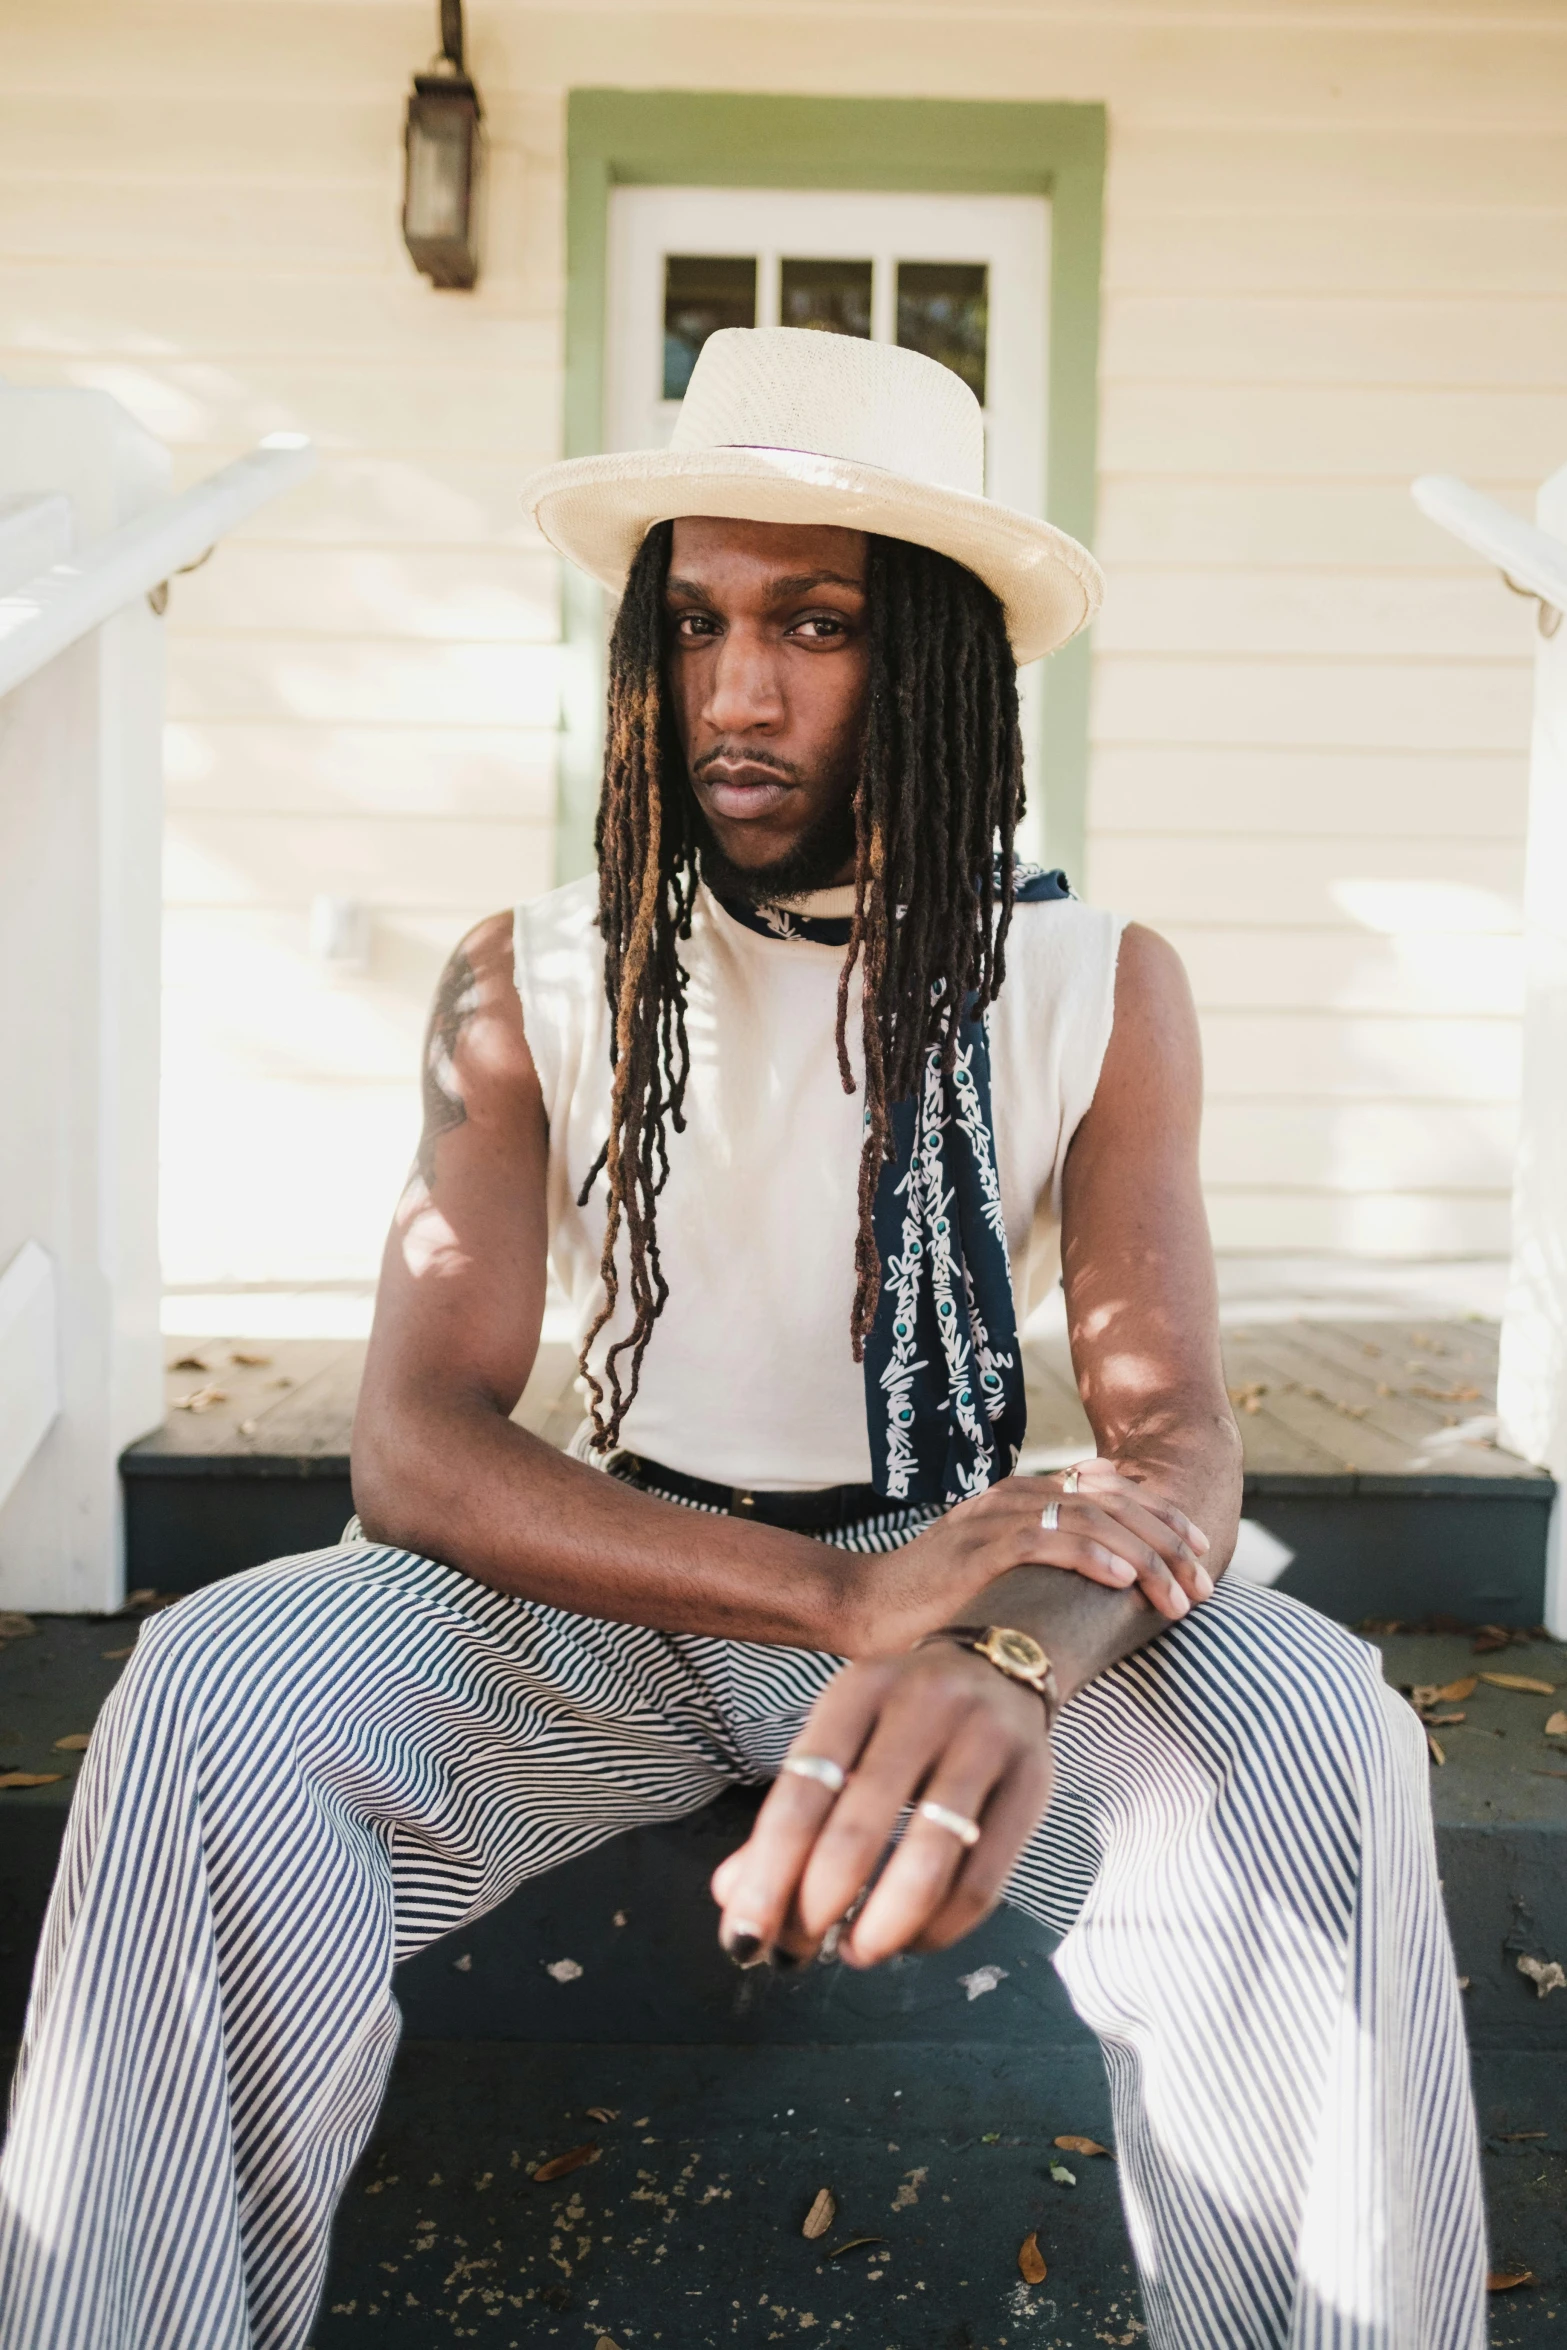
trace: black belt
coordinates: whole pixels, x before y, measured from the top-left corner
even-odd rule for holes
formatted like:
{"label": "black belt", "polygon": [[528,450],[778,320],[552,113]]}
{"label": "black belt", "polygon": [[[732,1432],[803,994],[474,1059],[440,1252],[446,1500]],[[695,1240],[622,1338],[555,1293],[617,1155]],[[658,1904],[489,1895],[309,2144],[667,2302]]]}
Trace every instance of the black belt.
{"label": "black belt", "polygon": [[661,1493],[724,1513],[804,1534],[817,1534],[900,1509],[870,1483],[783,1492],[769,1492],[729,1486],[698,1478],[622,1451],[608,1463],[608,1473],[639,1489]]}

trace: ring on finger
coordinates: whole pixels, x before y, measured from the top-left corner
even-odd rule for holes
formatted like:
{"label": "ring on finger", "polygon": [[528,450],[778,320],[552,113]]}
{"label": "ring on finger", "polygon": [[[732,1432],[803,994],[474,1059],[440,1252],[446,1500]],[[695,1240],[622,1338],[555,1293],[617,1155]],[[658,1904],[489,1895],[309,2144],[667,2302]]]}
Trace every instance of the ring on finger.
{"label": "ring on finger", "polygon": [[781,1767],[783,1772],[801,1777],[822,1785],[835,1794],[841,1791],[846,1783],[847,1773],[837,1762],[827,1757],[808,1754],[788,1755]]}
{"label": "ring on finger", "polygon": [[1045,1532],[1057,1530],[1060,1522],[1060,1508],[1058,1500],[1052,1499],[1046,1503],[1040,1514],[1040,1525]]}
{"label": "ring on finger", "polygon": [[1061,1489],[1063,1494],[1075,1494],[1080,1488],[1080,1468],[1074,1465],[1068,1468],[1063,1474],[1061,1480]]}
{"label": "ring on finger", "polygon": [[917,1806],[918,1815],[957,1837],[960,1843],[970,1849],[979,1842],[982,1832],[978,1822],[933,1800],[925,1800]]}

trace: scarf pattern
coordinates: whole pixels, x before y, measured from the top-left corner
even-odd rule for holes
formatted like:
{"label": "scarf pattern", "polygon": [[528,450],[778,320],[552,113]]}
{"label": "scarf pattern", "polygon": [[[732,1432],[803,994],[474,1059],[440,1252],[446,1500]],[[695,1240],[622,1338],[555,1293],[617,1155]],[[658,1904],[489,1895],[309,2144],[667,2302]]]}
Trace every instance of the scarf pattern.
{"label": "scarf pattern", "polygon": [[[960,1021],[953,1069],[943,1071],[939,1046],[927,1051],[918,1096],[890,1105],[891,1152],[879,1175],[872,1220],[883,1275],[878,1309],[864,1349],[865,1393],[874,1485],[891,1501],[951,1506],[1013,1472],[1027,1426],[1023,1374],[994,1136],[987,1022],[968,1007]],[[763,936],[847,947],[849,918],[808,916],[791,907],[754,907],[725,899],[730,917]],[[1064,873],[1018,864],[1014,896],[1020,904],[1071,897]]]}

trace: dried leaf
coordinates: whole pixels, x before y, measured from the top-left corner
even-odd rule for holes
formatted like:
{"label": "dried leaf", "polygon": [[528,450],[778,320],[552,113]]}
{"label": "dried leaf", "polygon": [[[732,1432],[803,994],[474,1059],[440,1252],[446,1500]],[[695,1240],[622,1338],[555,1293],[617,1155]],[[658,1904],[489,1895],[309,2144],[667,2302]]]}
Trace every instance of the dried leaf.
{"label": "dried leaf", "polygon": [[1485,1624],[1477,1628],[1472,1639],[1472,1651],[1477,1654],[1489,1653],[1512,1646],[1512,1632],[1500,1627]]}
{"label": "dried leaf", "polygon": [[61,1737],[53,1742],[55,1751],[76,1752],[85,1751],[90,1744],[90,1733],[73,1733]]}
{"label": "dried leaf", "polygon": [[1045,2282],[1048,2272],[1047,2265],[1040,2251],[1036,2231],[1031,2231],[1023,2240],[1017,2256],[1018,2269],[1025,2282],[1031,2285],[1037,2285]]}
{"label": "dried leaf", "polygon": [[960,1985],[965,1989],[967,2000],[971,2002],[988,1993],[995,1991],[1002,1980],[1006,1979],[1009,1970],[998,1965],[988,1963],[957,1979]]}
{"label": "dried leaf", "polygon": [[37,1628],[32,1619],[23,1613],[12,1611],[0,1611],[0,1641],[35,1636]]}
{"label": "dried leaf", "polygon": [[1111,2150],[1086,2136],[1066,2134],[1055,2137],[1054,2143],[1057,2148],[1086,2157],[1109,2156]]}
{"label": "dried leaf", "polygon": [[594,2345],[594,2350],[619,2350],[619,2345],[610,2337],[606,2335],[600,2335]]}
{"label": "dried leaf", "polygon": [[1049,2166],[1049,2175],[1054,2182],[1060,2185],[1075,2187],[1077,2182],[1075,2175],[1063,2164],[1053,2160]]}
{"label": "dried leaf", "polygon": [[1535,2282],[1533,2271],[1526,2268],[1494,2270],[1487,2274],[1487,2292],[1506,2292]]}
{"label": "dried leaf", "polygon": [[596,2106],[585,2109],[587,2116],[602,2124],[606,2124],[619,2118],[619,2109],[611,2109],[600,2106]]}
{"label": "dried leaf", "polygon": [[836,2215],[835,2199],[828,2188],[823,2187],[817,2193],[804,2219],[801,2232],[806,2239],[815,2240],[826,2234],[831,2227]]}
{"label": "dried leaf", "polygon": [[1445,1753],[1442,1747],[1428,1729],[1426,1733],[1428,1747],[1432,1758],[1439,1767],[1444,1766],[1446,1759]]}
{"label": "dried leaf", "polygon": [[1432,1727],[1455,1726],[1463,1724],[1466,1720],[1465,1710],[1459,1709],[1432,1714],[1426,1717],[1428,1724]]}
{"label": "dried leaf", "polygon": [[1499,2142],[1516,2142],[1526,2140],[1542,2140],[1548,2137],[1549,2132],[1542,2130],[1531,2130],[1527,2131],[1516,2131],[1496,2134]]}
{"label": "dried leaf", "polygon": [[65,1775],[57,1772],[44,1774],[12,1771],[0,1774],[0,1789],[31,1788],[58,1782]]}
{"label": "dried leaf", "polygon": [[211,1366],[203,1357],[193,1351],[187,1353],[166,1366],[172,1372],[191,1372],[208,1373]]}
{"label": "dried leaf", "polygon": [[173,1399],[172,1409],[188,1411],[197,1416],[228,1400],[226,1391],[215,1385],[210,1384]]}
{"label": "dried leaf", "polygon": [[229,1359],[235,1365],[245,1367],[269,1367],[274,1359],[266,1352],[235,1347],[231,1348]]}
{"label": "dried leaf", "polygon": [[237,1433],[243,1438],[251,1438],[257,1433],[259,1424],[255,1418],[249,1418],[239,1422]]}
{"label": "dried leaf", "polygon": [[582,1977],[584,1971],[582,1965],[574,1959],[566,1957],[546,1965],[544,1971],[556,1982],[563,1984],[578,1980]]}
{"label": "dried leaf", "polygon": [[453,1971],[458,1971],[466,1973],[472,1971],[473,1961],[472,1952],[465,1952],[452,1962]]}
{"label": "dried leaf", "polygon": [[594,2142],[586,2142],[540,2165],[532,2174],[534,2183],[548,2183],[598,2161],[603,2149]]}
{"label": "dried leaf", "polygon": [[1433,1693],[1435,1700],[1446,1703],[1461,1704],[1473,1694],[1477,1685],[1479,1675],[1466,1675],[1436,1688]]}
{"label": "dried leaf", "polygon": [[1545,1726],[1545,1735],[1550,1736],[1567,1737],[1567,1711],[1558,1710],[1549,1717]]}
{"label": "dried leaf", "polygon": [[878,2235],[862,2235],[845,2241],[822,2256],[824,2261],[831,2261],[854,2249],[871,2244],[883,2243],[888,2240]]}
{"label": "dried leaf", "polygon": [[99,1652],[103,1661],[122,1661],[134,1654],[134,1643],[130,1646],[110,1651]]}
{"label": "dried leaf", "polygon": [[1546,1962],[1525,1954],[1516,1959],[1517,1970],[1535,1983],[1538,1998],[1544,1999],[1557,1988],[1567,1989],[1567,1975],[1558,1961]]}
{"label": "dried leaf", "polygon": [[1477,1677],[1492,1686],[1524,1693],[1547,1696],[1556,1694],[1556,1685],[1528,1676],[1484,1672]]}

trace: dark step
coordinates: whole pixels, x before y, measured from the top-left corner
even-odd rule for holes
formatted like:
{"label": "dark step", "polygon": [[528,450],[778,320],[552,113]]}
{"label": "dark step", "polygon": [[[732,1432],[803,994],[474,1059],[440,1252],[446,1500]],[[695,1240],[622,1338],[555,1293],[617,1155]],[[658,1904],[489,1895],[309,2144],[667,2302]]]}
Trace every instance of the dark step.
{"label": "dark step", "polygon": [[[720,1856],[743,1838],[754,1796],[737,1791],[676,1826],[638,1830],[530,1883],[478,1924],[431,1947],[399,1971],[399,1994],[414,2037],[619,2043],[1041,2042],[1065,2045],[1082,2038],[1050,1966],[1048,1940],[1028,1920],[1004,1911],[954,1953],[906,1961],[867,1977],[829,1966],[792,1978],[737,1974],[717,1951],[707,1879]],[[1444,1684],[1472,1671],[1498,1671],[1552,1682],[1559,1695],[1543,1697],[1480,1684],[1464,1705],[1465,1723],[1437,1733],[1448,1759],[1431,1772],[1441,1865],[1474,2046],[1567,2049],[1567,1993],[1540,1998],[1516,1965],[1519,1957],[1567,1961],[1567,1742],[1547,1739],[1544,1725],[1567,1696],[1567,1649],[1540,1641],[1477,1657],[1463,1636],[1398,1635],[1382,1641],[1386,1673],[1395,1684]],[[89,1730],[116,1673],[136,1626],[121,1619],[39,1618],[37,1633],[0,1651],[0,1749],[4,1769],[60,1773],[48,1787],[0,1791],[0,2030],[19,2025],[37,1935],[79,1757],[53,1742]],[[972,2001],[958,1978],[990,1963],[1008,1970],[995,1989]],[[583,1970],[562,1983],[547,1971],[564,1958]]]}
{"label": "dark step", "polygon": [[[402,2049],[377,2134],[343,2201],[313,2350],[427,2350],[434,2339],[475,2337],[509,2350],[547,2343],[737,2350],[774,2342],[842,2343],[870,2350],[995,2350],[1008,2344],[1079,2350],[1146,2342],[1112,2160],[1058,2151],[1062,2133],[1113,2141],[1098,2051],[1023,2042],[810,2048],[534,2046],[410,2042]],[[1567,2057],[1485,2053],[1475,2059],[1494,2263],[1532,2271],[1537,2283],[1490,2299],[1491,2350],[1542,2350],[1558,2341],[1567,2304]],[[534,2185],[528,2167],[590,2142],[598,2159],[553,2183]],[[1019,2246],[1033,2232],[1049,2268],[1044,2284],[1028,2288],[1017,2270]],[[828,2234],[807,2241],[801,2223],[823,2185],[837,2204]],[[1050,2177],[1055,2159],[1076,2183]]]}

